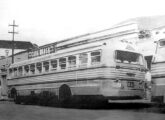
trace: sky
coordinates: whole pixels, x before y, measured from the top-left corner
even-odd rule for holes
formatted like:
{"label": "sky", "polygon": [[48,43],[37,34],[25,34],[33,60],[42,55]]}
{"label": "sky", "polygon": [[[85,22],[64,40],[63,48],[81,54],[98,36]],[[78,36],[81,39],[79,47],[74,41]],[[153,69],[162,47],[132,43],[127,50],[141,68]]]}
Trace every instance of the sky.
{"label": "sky", "polygon": [[20,26],[15,29],[20,33],[15,36],[15,40],[20,41],[29,41],[38,45],[42,45],[50,43],[79,35],[109,28],[116,24],[131,18],[141,17],[142,16],[146,16],[165,15],[165,9],[164,5],[163,0],[0,0],[0,40],[11,40],[13,36],[7,32],[13,29],[7,25],[11,24],[15,19],[16,24]]}

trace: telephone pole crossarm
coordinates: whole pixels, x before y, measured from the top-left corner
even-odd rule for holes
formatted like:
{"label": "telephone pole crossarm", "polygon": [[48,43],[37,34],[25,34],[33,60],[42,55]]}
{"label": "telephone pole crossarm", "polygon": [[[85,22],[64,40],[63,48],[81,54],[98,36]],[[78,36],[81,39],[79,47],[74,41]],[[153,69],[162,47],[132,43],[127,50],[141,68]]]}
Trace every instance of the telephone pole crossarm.
{"label": "telephone pole crossarm", "polygon": [[18,34],[18,32],[9,32],[11,31],[7,32],[13,34]]}

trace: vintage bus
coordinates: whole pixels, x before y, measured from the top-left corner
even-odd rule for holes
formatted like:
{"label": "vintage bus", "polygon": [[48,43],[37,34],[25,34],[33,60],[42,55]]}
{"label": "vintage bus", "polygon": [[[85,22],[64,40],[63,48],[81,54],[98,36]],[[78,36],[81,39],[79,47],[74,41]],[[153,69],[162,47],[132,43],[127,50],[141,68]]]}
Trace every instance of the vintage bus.
{"label": "vintage bus", "polygon": [[165,39],[161,39],[157,41],[155,45],[156,45],[155,56],[154,54],[151,66],[151,71],[152,79],[151,84],[152,82],[151,96],[151,100],[159,103],[165,103],[165,53],[164,55],[165,51]]}
{"label": "vintage bus", "polygon": [[[16,63],[11,65],[8,71],[8,82],[9,96],[14,98],[17,104],[23,102],[31,96],[40,96],[41,93],[52,96],[53,95],[57,99],[52,99],[63,103],[73,98],[79,98],[90,101],[95,100],[119,100],[138,99],[142,99],[145,93],[144,89],[143,82],[145,78],[146,67],[145,63],[144,58],[129,42],[122,41],[105,40],[101,40],[68,48],[60,50],[54,53],[48,54],[43,56],[39,56],[31,59]],[[48,96],[43,98],[48,100]]]}

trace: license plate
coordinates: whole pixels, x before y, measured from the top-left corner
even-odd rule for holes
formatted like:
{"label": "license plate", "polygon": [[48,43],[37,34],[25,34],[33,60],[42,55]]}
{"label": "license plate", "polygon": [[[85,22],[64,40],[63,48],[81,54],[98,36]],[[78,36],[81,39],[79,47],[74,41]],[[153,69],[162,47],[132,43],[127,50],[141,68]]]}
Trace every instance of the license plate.
{"label": "license plate", "polygon": [[134,82],[129,82],[131,81],[127,82],[127,87],[134,87]]}

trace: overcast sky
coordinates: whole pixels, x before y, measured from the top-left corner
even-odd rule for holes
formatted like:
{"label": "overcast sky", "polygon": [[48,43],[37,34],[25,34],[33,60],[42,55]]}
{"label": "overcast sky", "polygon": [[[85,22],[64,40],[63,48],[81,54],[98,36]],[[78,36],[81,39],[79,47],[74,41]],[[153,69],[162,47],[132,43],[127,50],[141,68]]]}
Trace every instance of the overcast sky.
{"label": "overcast sky", "polygon": [[105,0],[0,0],[0,39],[7,40],[11,40],[11,34],[7,34],[10,29],[11,31],[11,27],[8,27],[8,24],[12,24],[13,18],[19,26],[16,30],[20,33],[15,37],[15,40],[30,41],[39,45],[43,45],[49,43],[59,40],[75,36],[108,28],[118,23],[126,20],[130,18],[134,18],[144,16],[165,15],[165,3],[163,3],[163,0]]}

